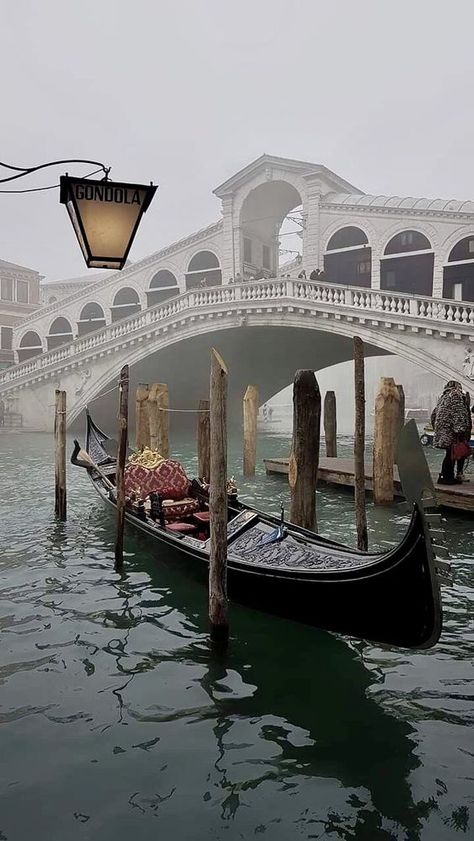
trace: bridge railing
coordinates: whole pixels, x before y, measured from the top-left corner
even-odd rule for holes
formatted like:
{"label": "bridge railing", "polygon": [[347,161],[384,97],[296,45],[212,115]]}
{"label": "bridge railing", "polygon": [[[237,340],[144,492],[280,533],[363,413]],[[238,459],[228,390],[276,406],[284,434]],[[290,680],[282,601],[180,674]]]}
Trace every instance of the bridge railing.
{"label": "bridge railing", "polygon": [[413,296],[407,294],[284,278],[276,278],[193,290],[96,331],[63,346],[6,369],[0,373],[0,386],[61,363],[65,362],[88,351],[108,345],[118,339],[189,310],[209,307],[233,305],[237,309],[247,303],[285,299],[317,303],[342,308],[347,308],[395,317],[401,316],[440,322],[452,329],[458,326],[468,327],[474,325],[474,305],[443,299]]}

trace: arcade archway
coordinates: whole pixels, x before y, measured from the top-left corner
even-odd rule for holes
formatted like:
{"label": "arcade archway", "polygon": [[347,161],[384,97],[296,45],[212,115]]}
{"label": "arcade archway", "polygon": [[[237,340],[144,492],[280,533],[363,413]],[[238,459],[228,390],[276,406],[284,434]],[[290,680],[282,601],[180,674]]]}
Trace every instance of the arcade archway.
{"label": "arcade archway", "polygon": [[[240,254],[240,271],[244,277],[263,278],[277,276],[279,268],[280,246],[283,253],[296,254],[303,249],[301,242],[303,227],[301,212],[302,198],[297,189],[291,184],[285,181],[276,180],[267,182],[250,191],[244,200],[240,211],[239,242],[234,244],[234,250]],[[292,210],[295,217],[289,220],[282,232],[282,225]],[[285,239],[280,244],[280,235]]]}

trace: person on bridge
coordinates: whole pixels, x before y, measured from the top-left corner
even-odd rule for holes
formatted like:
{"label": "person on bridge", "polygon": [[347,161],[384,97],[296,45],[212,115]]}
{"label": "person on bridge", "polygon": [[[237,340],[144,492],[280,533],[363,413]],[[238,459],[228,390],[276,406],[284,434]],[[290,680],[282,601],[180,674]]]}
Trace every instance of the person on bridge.
{"label": "person on bridge", "polygon": [[463,396],[461,384],[451,379],[446,385],[431,415],[431,421],[434,431],[434,446],[445,450],[445,454],[438,479],[439,484],[456,484],[462,480],[457,480],[454,475],[455,462],[453,456],[453,445],[465,439],[466,431],[466,404]]}
{"label": "person on bridge", "polygon": [[309,279],[313,281],[318,279],[320,274],[320,270],[318,269],[313,269],[313,270],[310,274]]}

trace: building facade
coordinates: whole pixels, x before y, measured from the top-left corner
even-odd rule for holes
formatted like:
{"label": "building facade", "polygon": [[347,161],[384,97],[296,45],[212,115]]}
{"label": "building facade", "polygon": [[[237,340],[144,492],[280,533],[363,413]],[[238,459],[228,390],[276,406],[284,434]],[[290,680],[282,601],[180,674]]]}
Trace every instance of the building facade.
{"label": "building facade", "polygon": [[40,307],[40,284],[41,276],[38,272],[16,264],[0,260],[0,369],[14,364],[13,335],[15,325],[32,312]]}

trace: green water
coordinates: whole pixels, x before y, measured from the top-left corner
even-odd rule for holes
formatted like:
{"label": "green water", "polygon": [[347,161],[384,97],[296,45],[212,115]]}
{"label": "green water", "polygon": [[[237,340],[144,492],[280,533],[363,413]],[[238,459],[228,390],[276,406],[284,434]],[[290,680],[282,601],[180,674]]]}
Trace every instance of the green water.
{"label": "green water", "polygon": [[[473,519],[448,514],[447,535],[456,577],[454,586],[444,590],[445,628],[440,645],[425,653],[408,653],[347,640],[231,605],[231,645],[225,658],[213,655],[208,648],[206,591],[175,558],[131,530],[126,535],[125,574],[113,572],[113,520],[91,495],[85,474],[77,468],[68,470],[68,523],[58,525],[52,515],[52,440],[42,435],[1,434],[2,503],[0,517],[0,714],[1,732],[0,841],[91,839],[117,841],[151,839],[366,839],[474,839],[474,724]],[[355,538],[352,496],[340,490],[318,491],[320,532],[352,544]],[[253,481],[242,481],[236,441],[229,457],[242,497],[274,512],[288,495],[286,481],[259,473]],[[394,512],[368,507],[371,548],[394,544],[406,523]],[[287,454],[286,437],[260,437],[260,456]],[[174,440],[174,453],[193,472],[193,441]]]}

